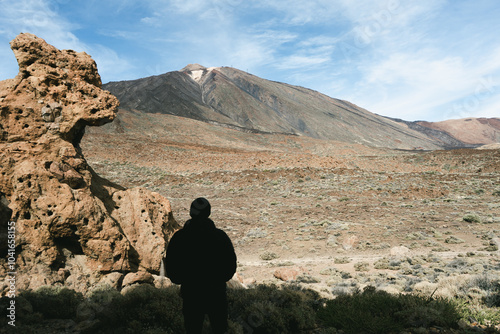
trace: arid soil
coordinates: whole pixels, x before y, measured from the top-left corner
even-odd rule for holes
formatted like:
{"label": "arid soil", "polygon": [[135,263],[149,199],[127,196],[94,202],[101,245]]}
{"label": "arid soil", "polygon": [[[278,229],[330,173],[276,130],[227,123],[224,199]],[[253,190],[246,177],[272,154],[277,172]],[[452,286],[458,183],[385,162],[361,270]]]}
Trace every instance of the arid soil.
{"label": "arid soil", "polygon": [[[175,218],[181,223],[188,219],[188,206],[195,197],[204,196],[211,201],[214,222],[231,236],[237,252],[240,278],[247,284],[265,282],[282,283],[276,276],[305,284],[327,295],[335,291],[374,284],[389,291],[408,291],[440,284],[450,277],[478,274],[497,275],[500,271],[498,244],[500,232],[500,150],[398,151],[374,149],[358,145],[322,141],[293,136],[259,135],[213,127],[204,123],[186,123],[178,117],[150,115],[146,117],[169,117],[164,133],[152,135],[152,129],[133,130],[116,124],[104,131],[90,129],[82,142],[83,153],[97,173],[119,184],[129,187],[141,186],[160,193],[171,201]],[[159,118],[150,124],[161,124]]]}

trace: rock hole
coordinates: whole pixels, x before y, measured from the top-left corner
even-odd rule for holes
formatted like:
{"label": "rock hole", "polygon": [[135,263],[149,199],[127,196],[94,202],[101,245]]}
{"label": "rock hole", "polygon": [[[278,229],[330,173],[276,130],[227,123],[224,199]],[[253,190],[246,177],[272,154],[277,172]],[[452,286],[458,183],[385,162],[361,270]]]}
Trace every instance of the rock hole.
{"label": "rock hole", "polygon": [[62,255],[64,248],[68,250],[74,255],[82,255],[84,254],[78,238],[77,236],[73,235],[74,236],[56,238],[55,237],[54,242]]}
{"label": "rock hole", "polygon": [[23,218],[27,220],[31,219],[31,215],[29,211],[26,211],[25,213],[24,211]]}
{"label": "rock hole", "polygon": [[50,210],[48,210],[47,213],[48,216],[52,216],[53,214],[54,213]]}

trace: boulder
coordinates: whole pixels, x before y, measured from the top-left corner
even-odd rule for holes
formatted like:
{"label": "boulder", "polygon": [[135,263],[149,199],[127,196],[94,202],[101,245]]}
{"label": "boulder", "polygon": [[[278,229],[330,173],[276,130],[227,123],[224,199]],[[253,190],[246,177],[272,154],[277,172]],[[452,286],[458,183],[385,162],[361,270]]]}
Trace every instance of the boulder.
{"label": "boulder", "polygon": [[396,246],[390,249],[390,256],[396,258],[402,258],[408,256],[410,252],[410,249],[404,246]]}
{"label": "boulder", "polygon": [[154,279],[153,275],[148,272],[142,271],[137,271],[139,272],[128,273],[124,278],[122,284],[123,287],[129,286],[134,284],[143,283],[152,284],[154,283]]}
{"label": "boulder", "polygon": [[[14,78],[0,82],[0,238],[4,241],[8,220],[16,223],[16,269],[21,288],[29,288],[61,282],[71,288],[84,292],[104,275],[114,272],[124,273],[142,271],[158,274],[168,240],[179,227],[173,216],[169,201],[156,193],[143,189],[126,189],[98,176],[88,164],[79,146],[87,126],[97,126],[110,122],[115,118],[119,100],[108,92],[101,89],[101,80],[94,61],[87,53],[68,50],[59,50],[32,34],[20,34],[10,44],[18,61],[20,73]],[[7,269],[5,246],[0,246],[0,272]],[[74,258],[85,265],[71,265]]]}
{"label": "boulder", "polygon": [[490,245],[489,249],[491,249],[491,251],[500,251],[500,238],[496,237],[495,237],[491,239],[489,243]]}
{"label": "boulder", "polygon": [[115,289],[119,289],[121,286],[124,276],[122,273],[117,272],[113,272],[106,275],[100,280],[99,284],[103,286],[108,286]]}
{"label": "boulder", "polygon": [[357,236],[353,235],[348,237],[343,241],[342,246],[344,250],[349,250],[357,248],[359,244],[359,239]]}
{"label": "boulder", "polygon": [[154,275],[153,274],[154,282],[155,283],[153,283],[156,288],[166,288],[173,285],[173,284],[170,279],[164,276]]}
{"label": "boulder", "polygon": [[292,281],[296,279],[299,274],[303,273],[303,271],[299,269],[295,268],[280,268],[276,270],[275,271],[273,275],[276,278],[286,282],[287,281]]}
{"label": "boulder", "polygon": [[237,279],[233,277],[233,278],[226,283],[227,288],[232,289],[245,289],[246,287],[242,282]]}
{"label": "boulder", "polygon": [[327,240],[326,242],[327,246],[331,247],[335,247],[339,246],[337,244],[337,237],[334,235],[329,235]]}
{"label": "boulder", "polygon": [[242,288],[246,288],[249,286],[256,284],[256,279],[252,277],[246,278],[241,274],[237,272],[233,276],[231,280],[227,282],[227,286],[230,288],[236,288],[234,289]]}

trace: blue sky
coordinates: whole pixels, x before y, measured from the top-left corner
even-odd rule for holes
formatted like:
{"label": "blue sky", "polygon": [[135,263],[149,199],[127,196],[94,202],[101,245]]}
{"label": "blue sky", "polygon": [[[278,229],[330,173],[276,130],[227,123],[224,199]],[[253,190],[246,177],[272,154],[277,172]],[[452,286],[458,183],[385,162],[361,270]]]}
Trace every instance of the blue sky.
{"label": "blue sky", "polygon": [[477,117],[500,117],[500,0],[453,1],[429,0],[221,0],[0,0],[0,80],[14,77],[18,72],[17,64],[8,43],[20,32],[32,32],[58,48],[87,52],[96,60],[103,82],[135,79],[181,69],[190,62],[208,66],[232,66],[264,78],[306,87],[334,97],[347,100],[378,114],[408,120],[437,121],[454,118]]}

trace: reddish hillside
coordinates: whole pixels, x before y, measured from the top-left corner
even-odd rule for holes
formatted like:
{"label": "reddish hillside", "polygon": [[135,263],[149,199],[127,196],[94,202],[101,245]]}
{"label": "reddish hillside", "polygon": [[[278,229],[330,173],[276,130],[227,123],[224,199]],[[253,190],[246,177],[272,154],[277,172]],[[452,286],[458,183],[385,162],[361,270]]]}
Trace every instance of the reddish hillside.
{"label": "reddish hillside", "polygon": [[448,133],[455,138],[467,144],[487,144],[500,143],[500,118],[466,118],[464,119],[456,119],[437,122],[418,122],[419,125]]}

